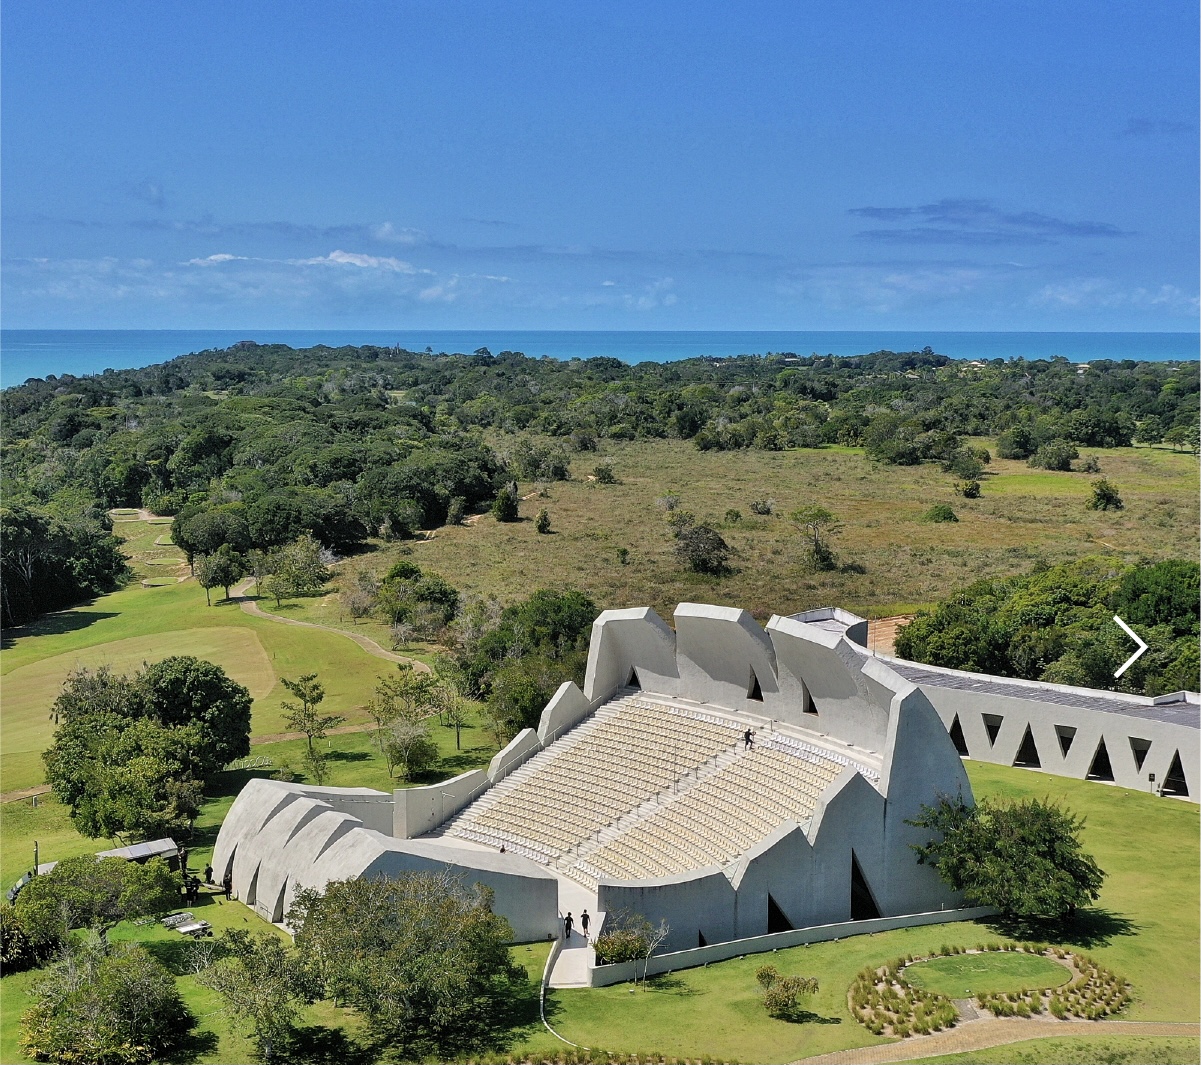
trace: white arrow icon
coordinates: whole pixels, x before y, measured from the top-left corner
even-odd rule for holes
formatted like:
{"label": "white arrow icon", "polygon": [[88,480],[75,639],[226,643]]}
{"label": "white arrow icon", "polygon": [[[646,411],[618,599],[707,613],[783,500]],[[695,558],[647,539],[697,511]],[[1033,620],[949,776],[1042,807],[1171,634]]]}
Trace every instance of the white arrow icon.
{"label": "white arrow icon", "polygon": [[1114,674],[1115,679],[1120,677],[1149,647],[1120,617],[1115,615],[1113,619],[1138,645],[1138,650],[1128,658]]}

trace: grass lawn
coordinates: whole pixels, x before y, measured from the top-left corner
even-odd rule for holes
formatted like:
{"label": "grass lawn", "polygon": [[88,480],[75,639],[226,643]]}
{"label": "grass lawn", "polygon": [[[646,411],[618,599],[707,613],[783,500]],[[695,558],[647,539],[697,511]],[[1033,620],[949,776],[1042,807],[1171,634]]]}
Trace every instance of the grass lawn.
{"label": "grass lawn", "polygon": [[1083,951],[1133,982],[1134,1001],[1121,1016],[1131,1020],[1197,1021],[1201,986],[1197,945],[1201,937],[1201,846],[1198,805],[1111,786],[968,760],[965,764],[976,795],[1013,798],[1048,797],[1087,819],[1082,835],[1084,848],[1093,854],[1107,875],[1095,919],[1058,944]]}
{"label": "grass lawn", "polygon": [[1201,1059],[1201,1039],[1186,1037],[1130,1037],[1100,1035],[1083,1037],[1057,1037],[1019,1042],[979,1051],[912,1060],[909,1065],[1031,1065],[1193,1065]]}
{"label": "grass lawn", "polygon": [[977,954],[965,954],[933,959],[906,967],[904,974],[906,980],[917,987],[955,999],[969,998],[977,994],[1021,991],[1059,986],[1071,979],[1071,971],[1063,965],[1044,957],[1018,952],[988,952]]}
{"label": "grass lawn", "polygon": [[[1099,458],[1102,474],[1036,472],[1021,462],[994,459],[982,481],[983,496],[968,501],[952,493],[952,477],[935,466],[889,467],[872,463],[856,448],[785,451],[699,452],[686,441],[605,442],[605,454],[574,456],[571,481],[549,484],[546,497],[522,501],[520,523],[502,525],[486,514],[472,525],[438,529],[430,541],[387,546],[354,562],[384,572],[401,551],[419,565],[441,574],[459,589],[512,601],[543,585],[571,585],[589,593],[602,608],[650,604],[667,618],[680,600],[744,606],[760,619],[831,603],[882,617],[935,600],[980,577],[1028,571],[1037,558],[1056,563],[1095,553],[1134,558],[1195,557],[1198,549],[1198,463],[1192,456],[1151,448],[1083,451]],[[668,495],[715,527],[737,552],[734,574],[716,579],[684,572],[676,560],[664,513],[654,500]],[[786,517],[792,509],[811,502],[828,507],[843,523],[832,542],[841,560],[862,565],[863,573],[809,574],[800,565],[797,532]],[[1087,511],[1090,482],[1100,475],[1116,483],[1126,504],[1123,511]],[[940,501],[951,504],[960,520],[953,524],[922,524],[921,513]],[[599,461],[610,461],[622,483],[602,486],[584,478]],[[532,519],[545,506],[554,532],[539,536]],[[751,501],[774,498],[775,515],[753,516]],[[727,509],[740,510],[741,521],[726,521]],[[619,563],[618,548],[628,549],[628,565]],[[538,486],[521,485],[523,496]]]}

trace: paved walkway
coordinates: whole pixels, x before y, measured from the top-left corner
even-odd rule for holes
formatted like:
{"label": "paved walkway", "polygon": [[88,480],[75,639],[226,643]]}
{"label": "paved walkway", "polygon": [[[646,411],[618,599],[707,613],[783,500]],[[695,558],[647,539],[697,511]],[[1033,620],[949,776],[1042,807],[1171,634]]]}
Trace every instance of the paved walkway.
{"label": "paved walkway", "polygon": [[249,598],[247,590],[255,578],[248,578],[231,589],[230,599],[239,602],[243,612],[279,623],[288,625],[314,628],[343,636],[353,641],[369,654],[379,658],[398,663],[410,663],[418,672],[429,672],[431,667],[419,661],[384,649],[375,641],[365,635],[329,625],[297,619],[283,617],[264,610],[260,607],[257,600]]}
{"label": "paved walkway", "polygon": [[892,1043],[851,1049],[802,1059],[792,1065],[872,1065],[876,1063],[897,1062],[978,1050],[1032,1039],[1086,1035],[1163,1037],[1168,1036],[1199,1036],[1201,1028],[1197,1023],[1114,1021],[1057,1021],[1052,1019],[990,1018],[960,1024],[956,1028],[926,1036],[916,1036]]}

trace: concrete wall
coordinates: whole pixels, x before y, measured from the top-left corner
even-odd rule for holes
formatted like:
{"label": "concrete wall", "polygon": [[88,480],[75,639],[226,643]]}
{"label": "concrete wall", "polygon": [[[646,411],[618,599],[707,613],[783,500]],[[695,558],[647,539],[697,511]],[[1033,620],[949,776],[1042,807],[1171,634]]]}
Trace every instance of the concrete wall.
{"label": "concrete wall", "polygon": [[[459,811],[489,786],[488,775],[482,770],[472,770],[436,784],[420,787],[394,790],[392,797],[392,821],[388,830],[393,837],[400,839],[410,839],[431,831]],[[375,825],[367,825],[378,830]]]}
{"label": "concrete wall", "polygon": [[[1030,699],[1008,697],[922,685],[948,732],[957,716],[971,758],[1003,765],[1013,765],[1029,726],[1043,772],[1085,779],[1103,739],[1116,784],[1148,793],[1154,789],[1147,775],[1155,774],[1155,787],[1161,785],[1178,751],[1191,801],[1201,801],[1201,731],[1188,726]],[[995,742],[990,742],[984,720],[985,713],[1003,719]],[[1150,741],[1141,769],[1137,766],[1131,740]],[[1057,727],[1076,730],[1064,755]]]}
{"label": "concrete wall", "polygon": [[680,686],[676,662],[676,635],[650,607],[604,611],[593,624],[584,690],[585,697],[594,704],[606,700],[618,688],[629,683],[631,669],[636,669],[642,688],[666,695],[676,694]]}
{"label": "concrete wall", "polygon": [[[679,694],[697,702],[709,703],[735,710],[774,716],[767,708],[779,691],[776,674],[775,654],[771,641],[747,611],[734,608],[682,602],[675,611],[676,637],[676,659],[680,680]],[[748,698],[754,678],[758,680],[763,698],[758,701]]]}
{"label": "concrete wall", "polygon": [[[673,972],[742,956],[813,943],[835,941],[852,936],[888,931],[901,928],[975,920],[995,913],[988,906],[913,914],[870,920],[837,923],[729,941],[704,947],[653,955],[645,969],[648,975]],[[593,967],[591,971],[591,987],[602,987],[632,980],[643,975],[643,962],[627,962]]]}
{"label": "concrete wall", "polygon": [[493,911],[509,920],[516,942],[526,942],[558,935],[558,883],[554,876],[537,864],[514,854],[501,854],[443,845],[440,841],[412,840],[399,841],[364,828],[347,834],[331,845],[311,867],[297,885],[321,890],[332,880],[376,876],[394,877],[405,872],[439,872],[448,870],[469,885],[480,882],[494,891]]}
{"label": "concrete wall", "polygon": [[[882,752],[887,735],[891,692],[887,698],[863,676],[863,661],[841,635],[792,618],[772,616],[766,628],[774,648],[782,694],[791,695],[773,716],[798,726],[832,735],[843,741],[870,751]],[[804,713],[800,695],[808,692],[814,714]]]}
{"label": "concrete wall", "polygon": [[581,690],[573,681],[565,681],[558,689],[542,713],[537,732],[540,745],[546,746],[559,736],[589,716],[594,707]]}
{"label": "concrete wall", "polygon": [[698,933],[703,934],[707,942],[718,942],[735,936],[735,892],[729,880],[718,866],[712,866],[695,872],[669,877],[631,881],[601,880],[598,884],[597,910],[605,912],[607,926],[623,911],[644,916],[657,926],[662,919],[668,922],[671,931],[663,948],[672,951],[698,946]]}

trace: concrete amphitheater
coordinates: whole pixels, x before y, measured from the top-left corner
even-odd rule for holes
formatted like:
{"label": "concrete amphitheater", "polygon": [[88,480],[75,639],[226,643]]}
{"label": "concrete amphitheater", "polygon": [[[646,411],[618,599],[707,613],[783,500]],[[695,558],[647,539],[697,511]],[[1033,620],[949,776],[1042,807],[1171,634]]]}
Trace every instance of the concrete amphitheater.
{"label": "concrete amphitheater", "polygon": [[[297,890],[344,878],[447,868],[494,889],[494,908],[510,921],[517,941],[560,937],[563,913],[590,910],[595,935],[609,914],[637,913],[671,928],[659,951],[676,967],[796,942],[968,915],[960,901],[909,849],[924,836],[905,822],[942,794],[973,800],[961,753],[1076,776],[1098,775],[1098,749],[1107,751],[1107,779],[1139,788],[1150,772],[1174,794],[1196,797],[1198,697],[1184,693],[1165,702],[939,670],[870,653],[865,620],[833,608],[774,618],[762,629],[745,610],[681,603],[671,629],[650,608],[605,611],[594,624],[584,688],[564,683],[543,712],[538,729],[522,731],[483,769],[431,786],[393,791],[313,787],[260,779],[247,783],[221,827],[213,860],[218,878],[230,873],[235,894],[271,922],[282,920]],[[556,952],[554,984],[608,983],[586,942],[576,934]]]}

